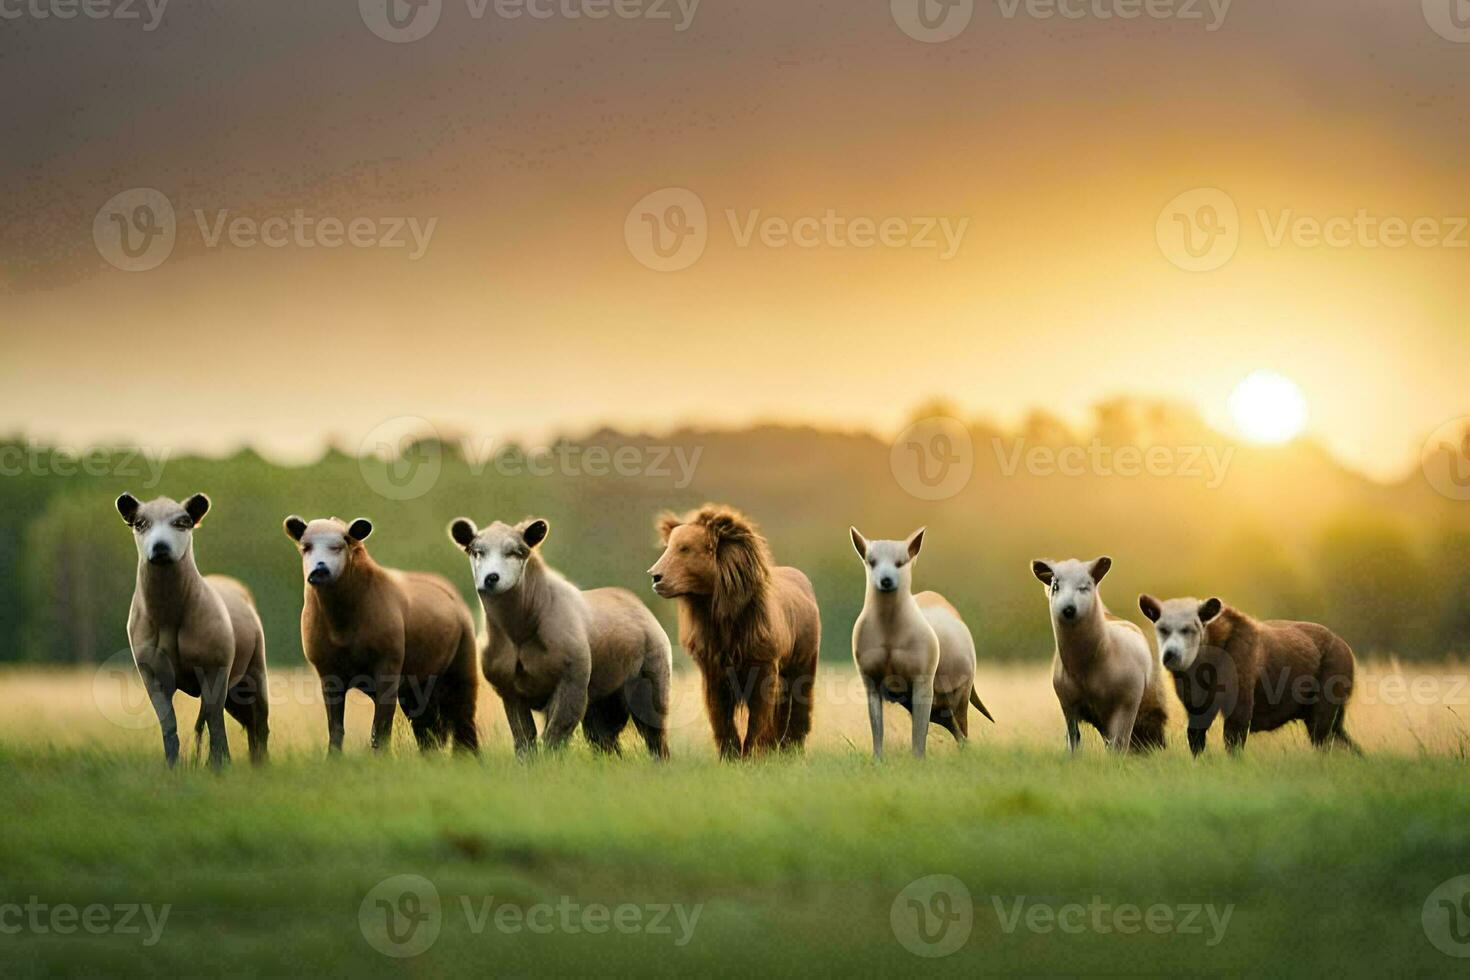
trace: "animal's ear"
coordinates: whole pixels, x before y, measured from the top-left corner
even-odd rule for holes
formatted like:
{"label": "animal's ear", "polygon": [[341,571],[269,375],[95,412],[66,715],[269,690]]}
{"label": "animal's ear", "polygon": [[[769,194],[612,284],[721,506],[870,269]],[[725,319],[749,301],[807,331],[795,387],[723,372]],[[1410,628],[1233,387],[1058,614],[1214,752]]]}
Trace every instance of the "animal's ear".
{"label": "animal's ear", "polygon": [[185,500],[183,504],[185,510],[196,527],[200,524],[211,505],[209,498],[204,493],[196,493]]}
{"label": "animal's ear", "polygon": [[118,511],[127,524],[132,525],[141,505],[139,501],[129,493],[123,493],[117,499],[115,503]]}
{"label": "animal's ear", "polygon": [[683,523],[679,516],[668,510],[659,515],[655,522],[655,526],[659,534],[661,543],[666,545],[674,529]]}
{"label": "animal's ear", "polygon": [[1148,620],[1156,623],[1161,615],[1161,607],[1159,601],[1155,598],[1146,594],[1141,594],[1138,601],[1141,610]]}
{"label": "animal's ear", "polygon": [[304,519],[297,515],[290,515],[284,520],[283,525],[286,535],[293,540],[300,541],[307,527],[307,523]]}
{"label": "animal's ear", "polygon": [[917,557],[922,547],[926,527],[921,527],[910,535],[906,541],[908,556],[912,559]]}
{"label": "animal's ear", "polygon": [[1112,566],[1113,560],[1109,557],[1105,556],[1097,559],[1090,565],[1090,574],[1095,584],[1100,583],[1107,574]]}
{"label": "animal's ear", "polygon": [[475,522],[468,518],[460,517],[453,520],[448,527],[448,537],[463,549],[467,549],[479,532]]}
{"label": "animal's ear", "polygon": [[1220,599],[1212,597],[1201,604],[1199,611],[1199,617],[1202,624],[1206,624],[1218,617],[1223,608],[1223,604]]}
{"label": "animal's ear", "polygon": [[866,559],[868,542],[854,526],[850,526],[850,534],[853,545],[860,558]]}
{"label": "animal's ear", "polygon": [[1044,584],[1048,586],[1052,584],[1054,577],[1054,573],[1051,566],[1048,562],[1041,560],[1033,560],[1032,565],[1032,569],[1034,576]]}
{"label": "animal's ear", "polygon": [[369,537],[373,530],[373,525],[370,520],[363,518],[359,518],[351,522],[348,528],[348,536],[354,540],[360,542],[365,540]]}
{"label": "animal's ear", "polygon": [[534,519],[527,524],[522,531],[522,538],[528,547],[535,548],[545,540],[549,533],[549,523],[542,519]]}

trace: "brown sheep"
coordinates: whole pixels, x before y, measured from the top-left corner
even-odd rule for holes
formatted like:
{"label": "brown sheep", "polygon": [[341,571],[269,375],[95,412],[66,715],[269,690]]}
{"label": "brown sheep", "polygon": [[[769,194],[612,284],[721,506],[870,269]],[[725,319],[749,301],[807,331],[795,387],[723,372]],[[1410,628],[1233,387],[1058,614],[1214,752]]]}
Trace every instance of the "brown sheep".
{"label": "brown sheep", "polygon": [[475,714],[477,687],[474,628],[470,612],[456,590],[441,576],[382,568],[372,559],[363,543],[372,531],[372,523],[362,518],[347,524],[336,518],[307,521],[293,515],[284,521],[285,533],[300,546],[306,583],[301,624],[304,654],[319,675],[325,700],[330,752],[340,752],[344,735],[345,696],[349,689],[361,690],[374,700],[371,746],[380,752],[389,746],[395,710],[401,704],[422,750],[453,740],[456,749],[479,751]]}
{"label": "brown sheep", "polygon": [[1347,643],[1327,628],[1313,623],[1284,621],[1260,622],[1214,598],[1202,602],[1191,597],[1164,601],[1142,594],[1138,602],[1145,616],[1154,623],[1162,664],[1173,676],[1176,692],[1189,714],[1188,741],[1195,756],[1204,751],[1208,729],[1218,715],[1223,717],[1224,741],[1231,752],[1243,750],[1249,731],[1272,731],[1292,721],[1303,721],[1313,745],[1323,750],[1338,742],[1355,752],[1361,751],[1344,730],[1345,709],[1354,685],[1354,655]]}

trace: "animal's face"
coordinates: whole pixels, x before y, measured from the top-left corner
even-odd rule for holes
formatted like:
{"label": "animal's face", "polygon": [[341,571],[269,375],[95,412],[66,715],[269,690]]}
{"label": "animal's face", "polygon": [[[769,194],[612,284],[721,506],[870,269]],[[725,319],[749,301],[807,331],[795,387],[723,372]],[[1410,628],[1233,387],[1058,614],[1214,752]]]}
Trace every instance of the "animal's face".
{"label": "animal's face", "polygon": [[1154,623],[1157,642],[1161,660],[1166,669],[1176,673],[1188,671],[1196,661],[1205,636],[1205,626],[1219,615],[1223,605],[1219,599],[1212,598],[1203,602],[1193,598],[1183,598],[1161,601],[1143,594],[1139,600],[1141,611]]}
{"label": "animal's face", "polygon": [[867,541],[855,527],[849,529],[854,547],[866,566],[869,585],[879,593],[911,592],[913,564],[922,546],[925,529],[921,528],[902,541],[892,540]]}
{"label": "animal's face", "polygon": [[716,540],[708,528],[700,524],[678,524],[673,526],[661,526],[666,546],[662,555],[648,571],[651,576],[653,591],[663,598],[672,598],[689,595],[713,595],[718,577]]}
{"label": "animal's face", "polygon": [[319,519],[308,522],[295,515],[287,518],[284,525],[287,536],[296,541],[302,558],[303,572],[306,582],[313,587],[321,587],[338,582],[350,569],[353,563],[364,551],[362,543],[372,532],[373,526],[369,520],[359,518],[349,525],[336,518]]}
{"label": "animal's face", "polygon": [[481,530],[467,518],[458,518],[449,525],[449,535],[469,556],[476,589],[480,594],[490,596],[503,594],[516,588],[520,583],[533,551],[549,534],[549,524],[543,519],[527,519],[514,527],[498,521]]}
{"label": "animal's face", "polygon": [[1069,625],[1084,621],[1093,614],[1098,598],[1098,586],[1111,568],[1112,560],[1106,556],[1090,562],[1072,560],[1053,562],[1037,560],[1033,562],[1033,574],[1046,586],[1053,622]]}
{"label": "animal's face", "polygon": [[181,560],[190,552],[193,530],[202,520],[211,505],[209,500],[204,494],[196,494],[179,503],[169,498],[160,497],[143,504],[126,492],[115,501],[118,511],[133,530],[135,543],[140,558],[154,565],[171,565]]}

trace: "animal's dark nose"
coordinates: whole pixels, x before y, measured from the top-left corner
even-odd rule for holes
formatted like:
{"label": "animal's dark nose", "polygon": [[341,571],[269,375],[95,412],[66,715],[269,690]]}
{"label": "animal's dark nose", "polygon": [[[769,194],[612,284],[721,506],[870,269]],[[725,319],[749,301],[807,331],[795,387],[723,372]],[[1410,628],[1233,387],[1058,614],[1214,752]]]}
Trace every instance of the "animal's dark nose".
{"label": "animal's dark nose", "polygon": [[1062,609],[1062,614],[1064,618],[1070,620],[1075,618],[1077,611],[1075,605],[1068,605]]}
{"label": "animal's dark nose", "polygon": [[169,549],[166,543],[160,542],[153,545],[152,550],[152,556],[158,558],[167,557],[169,554]]}
{"label": "animal's dark nose", "polygon": [[880,581],[880,587],[885,591],[894,589],[894,582],[892,578],[885,576]]}
{"label": "animal's dark nose", "polygon": [[308,575],[308,582],[312,584],[318,584],[328,579],[330,574],[328,569],[325,563],[318,563],[311,571]]}
{"label": "animal's dark nose", "polygon": [[1165,666],[1171,668],[1177,665],[1180,659],[1178,654],[1173,651],[1164,652],[1162,659]]}
{"label": "animal's dark nose", "polygon": [[492,588],[500,581],[500,574],[492,572],[485,576],[484,583],[486,589]]}
{"label": "animal's dark nose", "polygon": [[657,584],[661,582],[664,576],[660,573],[656,573],[652,574],[652,584]]}

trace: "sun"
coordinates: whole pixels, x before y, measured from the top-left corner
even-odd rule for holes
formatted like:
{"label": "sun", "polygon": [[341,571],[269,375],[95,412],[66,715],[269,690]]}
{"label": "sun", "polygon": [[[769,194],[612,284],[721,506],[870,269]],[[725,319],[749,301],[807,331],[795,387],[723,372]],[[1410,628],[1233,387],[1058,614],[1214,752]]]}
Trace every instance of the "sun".
{"label": "sun", "polygon": [[1259,370],[1250,374],[1235,387],[1228,400],[1229,412],[1235,426],[1242,435],[1253,442],[1272,445],[1288,442],[1303,432],[1307,419],[1306,400],[1299,386],[1289,378],[1273,371]]}

